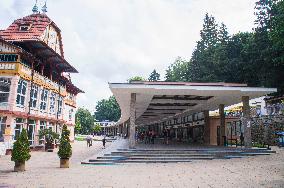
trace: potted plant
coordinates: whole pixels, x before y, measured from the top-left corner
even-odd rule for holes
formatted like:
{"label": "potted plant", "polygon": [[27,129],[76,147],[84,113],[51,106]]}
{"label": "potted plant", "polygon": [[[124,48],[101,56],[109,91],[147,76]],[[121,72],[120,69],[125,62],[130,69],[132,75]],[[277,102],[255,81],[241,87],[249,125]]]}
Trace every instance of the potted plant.
{"label": "potted plant", "polygon": [[60,168],[69,168],[69,158],[71,157],[72,153],[72,148],[70,143],[69,134],[70,136],[70,131],[68,130],[66,125],[63,125],[63,127],[60,139],[60,143],[59,148],[58,155],[60,159]]}
{"label": "potted plant", "polygon": [[15,162],[14,171],[18,172],[21,171],[25,171],[25,161],[29,160],[31,156],[29,152],[30,152],[30,150],[28,138],[27,133],[25,129],[22,129],[22,131],[17,140],[14,144],[13,147],[12,151],[11,160]]}
{"label": "potted plant", "polygon": [[54,146],[54,141],[59,138],[59,134],[56,134],[58,133],[52,131],[52,130],[48,128],[48,129],[39,130],[39,137],[44,137],[45,139],[45,150],[51,152],[53,152]]}

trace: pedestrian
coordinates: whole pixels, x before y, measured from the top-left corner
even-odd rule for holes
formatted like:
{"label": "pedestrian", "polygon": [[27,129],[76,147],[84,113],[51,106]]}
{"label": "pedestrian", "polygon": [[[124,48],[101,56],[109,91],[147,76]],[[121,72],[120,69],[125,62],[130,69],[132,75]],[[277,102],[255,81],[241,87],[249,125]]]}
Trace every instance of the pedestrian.
{"label": "pedestrian", "polygon": [[243,133],[241,133],[240,138],[241,144],[241,148],[244,144],[244,137]]}
{"label": "pedestrian", "polygon": [[105,149],[105,145],[106,141],[105,135],[102,140],[103,146],[104,150]]}
{"label": "pedestrian", "polygon": [[163,143],[166,144],[167,142],[167,130],[165,128],[163,131]]}
{"label": "pedestrian", "polygon": [[86,138],[87,143],[87,147],[93,146],[92,145],[92,136],[88,135]]}

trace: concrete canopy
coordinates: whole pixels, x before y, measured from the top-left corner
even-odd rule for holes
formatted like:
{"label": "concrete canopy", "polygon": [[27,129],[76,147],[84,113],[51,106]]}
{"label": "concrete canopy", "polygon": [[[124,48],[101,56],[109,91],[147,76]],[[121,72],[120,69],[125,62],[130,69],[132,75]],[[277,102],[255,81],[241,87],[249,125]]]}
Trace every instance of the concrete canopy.
{"label": "concrete canopy", "polygon": [[214,110],[218,109],[219,104],[224,104],[225,106],[229,106],[238,103],[242,101],[242,96],[247,96],[251,99],[266,95],[272,93],[277,92],[276,88],[249,87],[245,84],[221,83],[201,83],[179,82],[140,82],[123,83],[109,83],[109,86],[121,109],[121,117],[117,124],[125,123],[130,117],[130,107],[131,93],[136,93],[136,101],[135,105],[136,119],[136,126],[159,122],[163,120],[185,112],[192,114],[198,112],[205,110]]}

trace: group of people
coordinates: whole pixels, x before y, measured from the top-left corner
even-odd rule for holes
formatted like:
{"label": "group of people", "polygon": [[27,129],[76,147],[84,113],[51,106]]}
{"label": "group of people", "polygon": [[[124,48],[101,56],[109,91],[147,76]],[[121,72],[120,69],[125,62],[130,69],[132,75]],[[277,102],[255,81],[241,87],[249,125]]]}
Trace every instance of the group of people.
{"label": "group of people", "polygon": [[[92,146],[93,136],[89,135],[86,137],[87,145],[87,147],[91,147]],[[104,136],[102,140],[103,146],[104,149],[105,147],[106,141],[106,137]]]}
{"label": "group of people", "polygon": [[150,130],[146,131],[138,132],[136,134],[136,141],[138,142],[142,142],[142,143],[144,142],[146,144],[154,144],[155,138],[156,138],[156,134],[154,130]]}

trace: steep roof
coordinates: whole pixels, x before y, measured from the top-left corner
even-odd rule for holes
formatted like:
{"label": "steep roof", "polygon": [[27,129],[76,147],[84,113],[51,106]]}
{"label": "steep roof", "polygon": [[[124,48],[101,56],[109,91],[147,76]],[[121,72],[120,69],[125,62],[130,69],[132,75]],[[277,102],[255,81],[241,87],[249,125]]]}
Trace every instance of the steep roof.
{"label": "steep roof", "polygon": [[[0,30],[0,35],[3,39],[16,45],[35,55],[37,58],[52,61],[64,72],[72,72],[76,73],[79,72],[64,59],[63,45],[60,30],[52,20],[45,14],[35,13],[16,20],[5,30]],[[58,41],[59,47],[55,49],[50,47],[50,46],[43,38],[45,35],[45,31],[51,27],[48,26],[52,26],[58,34]],[[22,27],[26,27],[26,29],[19,29]],[[49,33],[47,37],[49,39]]]}
{"label": "steep roof", "polygon": [[[8,41],[17,41],[36,40],[40,40],[40,37],[44,32],[47,26],[52,23],[55,28],[60,32],[59,28],[58,28],[52,20],[45,14],[42,14],[38,13],[36,14],[32,14],[16,20],[5,30],[0,31],[0,33],[1,37]],[[31,26],[28,31],[20,31],[20,26],[22,25],[31,25]]]}

